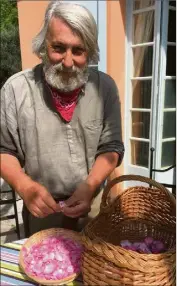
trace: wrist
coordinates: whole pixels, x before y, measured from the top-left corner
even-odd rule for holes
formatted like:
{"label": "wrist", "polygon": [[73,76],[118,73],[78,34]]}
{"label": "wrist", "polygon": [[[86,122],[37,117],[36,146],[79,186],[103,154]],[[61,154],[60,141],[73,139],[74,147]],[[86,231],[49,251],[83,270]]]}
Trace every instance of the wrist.
{"label": "wrist", "polygon": [[14,188],[21,197],[23,198],[23,194],[25,191],[25,190],[29,188],[29,185],[30,187],[32,183],[33,185],[34,181],[31,178],[24,173],[20,173],[18,178],[14,183]]}
{"label": "wrist", "polygon": [[87,185],[88,184],[90,191],[94,194],[96,190],[97,190],[101,183],[94,177],[90,175],[90,177],[89,175],[87,179],[86,180]]}

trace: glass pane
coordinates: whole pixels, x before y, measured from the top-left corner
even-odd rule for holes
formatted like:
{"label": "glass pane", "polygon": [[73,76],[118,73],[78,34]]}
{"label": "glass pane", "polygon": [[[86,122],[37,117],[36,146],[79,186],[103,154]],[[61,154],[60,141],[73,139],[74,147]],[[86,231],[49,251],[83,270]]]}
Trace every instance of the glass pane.
{"label": "glass pane", "polygon": [[132,105],[133,108],[145,108],[150,109],[151,105],[151,80],[141,81],[143,80],[133,80],[132,83],[133,94]]}
{"label": "glass pane", "polygon": [[168,41],[171,42],[176,42],[176,11],[170,10],[169,11],[169,15],[168,30]]}
{"label": "glass pane", "polygon": [[152,69],[153,51],[153,47],[151,46],[146,46],[144,47],[139,47],[133,48],[133,62],[134,72],[133,76],[136,77],[151,76],[152,74]]}
{"label": "glass pane", "polygon": [[174,46],[168,46],[167,49],[167,64],[166,75],[169,76],[175,76],[176,74],[176,47]]}
{"label": "glass pane", "polygon": [[134,1],[134,8],[132,9],[136,10],[141,9],[152,6],[155,4],[155,0],[148,0],[150,1],[144,0],[138,0]]}
{"label": "glass pane", "polygon": [[164,107],[167,108],[175,108],[176,106],[176,81],[174,80],[165,80],[165,100]]}
{"label": "glass pane", "polygon": [[149,12],[145,12],[137,14],[134,15],[134,29],[133,40],[133,44],[144,43],[153,41],[154,33],[154,11],[147,11]]}
{"label": "glass pane", "polygon": [[169,6],[173,6],[176,7],[176,0],[171,0],[173,1],[169,1]]}
{"label": "glass pane", "polygon": [[172,112],[164,112],[164,116],[163,131],[163,136],[164,140],[166,138],[176,137],[176,112],[174,111],[170,111]]}
{"label": "glass pane", "polygon": [[176,160],[176,141],[171,141],[173,142],[163,142],[162,145],[162,151],[161,166],[162,168],[171,166],[171,165],[175,164]]}
{"label": "glass pane", "polygon": [[148,167],[149,149],[149,143],[147,142],[143,142],[131,140],[131,164],[145,167],[149,168]]}
{"label": "glass pane", "polygon": [[150,119],[150,112],[143,112],[133,111],[132,114],[132,135],[133,137],[144,138],[149,139]]}

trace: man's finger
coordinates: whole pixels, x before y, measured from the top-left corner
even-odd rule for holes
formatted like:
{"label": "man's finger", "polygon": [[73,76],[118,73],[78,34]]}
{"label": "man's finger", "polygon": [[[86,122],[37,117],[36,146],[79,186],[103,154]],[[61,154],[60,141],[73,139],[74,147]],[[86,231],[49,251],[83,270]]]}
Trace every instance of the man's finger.
{"label": "man's finger", "polygon": [[38,213],[34,212],[36,211],[31,211],[31,214],[36,217],[38,218],[39,217]]}
{"label": "man's finger", "polygon": [[66,200],[65,201],[65,205],[68,207],[75,206],[76,205],[78,201],[73,194],[71,197]]}
{"label": "man's finger", "polygon": [[32,210],[31,211],[31,212],[34,216],[38,218],[42,218],[46,216],[47,215],[43,213],[37,206],[33,206]]}
{"label": "man's finger", "polygon": [[64,214],[68,216],[77,217],[90,210],[88,209],[90,208],[86,208],[86,206],[82,204],[78,204],[80,205],[77,205],[73,207],[64,207],[63,212]]}
{"label": "man's finger", "polygon": [[53,209],[49,207],[48,206],[45,201],[44,201],[42,197],[39,197],[35,202],[33,205],[35,205],[40,211],[43,215],[44,216],[46,216],[50,214],[54,213]]}
{"label": "man's finger", "polygon": [[52,213],[57,211],[57,204],[50,194],[48,192],[47,195],[43,197],[42,198],[43,201],[46,206],[51,210],[52,210]]}
{"label": "man's finger", "polygon": [[38,203],[37,206],[39,207],[43,214],[47,215],[52,214],[55,212],[52,208],[47,205],[42,199],[40,202],[40,207]]}

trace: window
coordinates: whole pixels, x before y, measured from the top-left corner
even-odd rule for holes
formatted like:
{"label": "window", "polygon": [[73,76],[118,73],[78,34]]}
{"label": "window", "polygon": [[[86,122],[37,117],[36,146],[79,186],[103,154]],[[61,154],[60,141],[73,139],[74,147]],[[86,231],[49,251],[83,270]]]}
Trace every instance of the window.
{"label": "window", "polygon": [[175,160],[176,128],[176,54],[176,1],[131,0],[127,0],[127,62],[126,99],[125,116],[126,120],[125,141],[125,146],[127,151],[125,155],[125,168],[126,173],[142,174],[149,177],[149,168],[150,148],[154,147],[156,151],[155,164],[155,168],[164,168],[174,164]]}
{"label": "window", "polygon": [[177,2],[173,1],[169,1],[169,6],[167,7],[168,11],[167,32],[166,38],[164,38],[164,48],[166,52],[166,64],[164,63],[162,71],[162,89],[163,93],[162,118],[162,142],[160,147],[161,149],[161,160],[160,164],[161,168],[167,167],[175,163],[176,159],[175,153],[176,131],[176,94],[176,59],[176,9],[174,5]]}

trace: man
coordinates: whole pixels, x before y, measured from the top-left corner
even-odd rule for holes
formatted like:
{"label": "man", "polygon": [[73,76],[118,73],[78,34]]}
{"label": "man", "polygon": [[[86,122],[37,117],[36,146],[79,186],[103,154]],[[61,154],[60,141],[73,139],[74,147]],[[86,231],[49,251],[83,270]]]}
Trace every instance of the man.
{"label": "man", "polygon": [[[90,63],[97,62],[99,58],[99,50],[97,40],[97,28],[93,17],[87,9],[79,5],[52,1],[46,11],[44,26],[33,42],[33,50],[41,59],[43,63],[31,69],[23,71],[12,76],[5,84],[2,89],[1,102],[1,175],[16,191],[24,201],[23,217],[25,224],[29,226],[29,234],[51,227],[64,227],[77,229],[78,219],[89,212],[93,198],[105,180],[121,162],[123,155],[124,149],[121,137],[121,128],[120,105],[115,82],[107,75],[87,67]],[[57,203],[60,201],[65,201],[64,207]]]}

